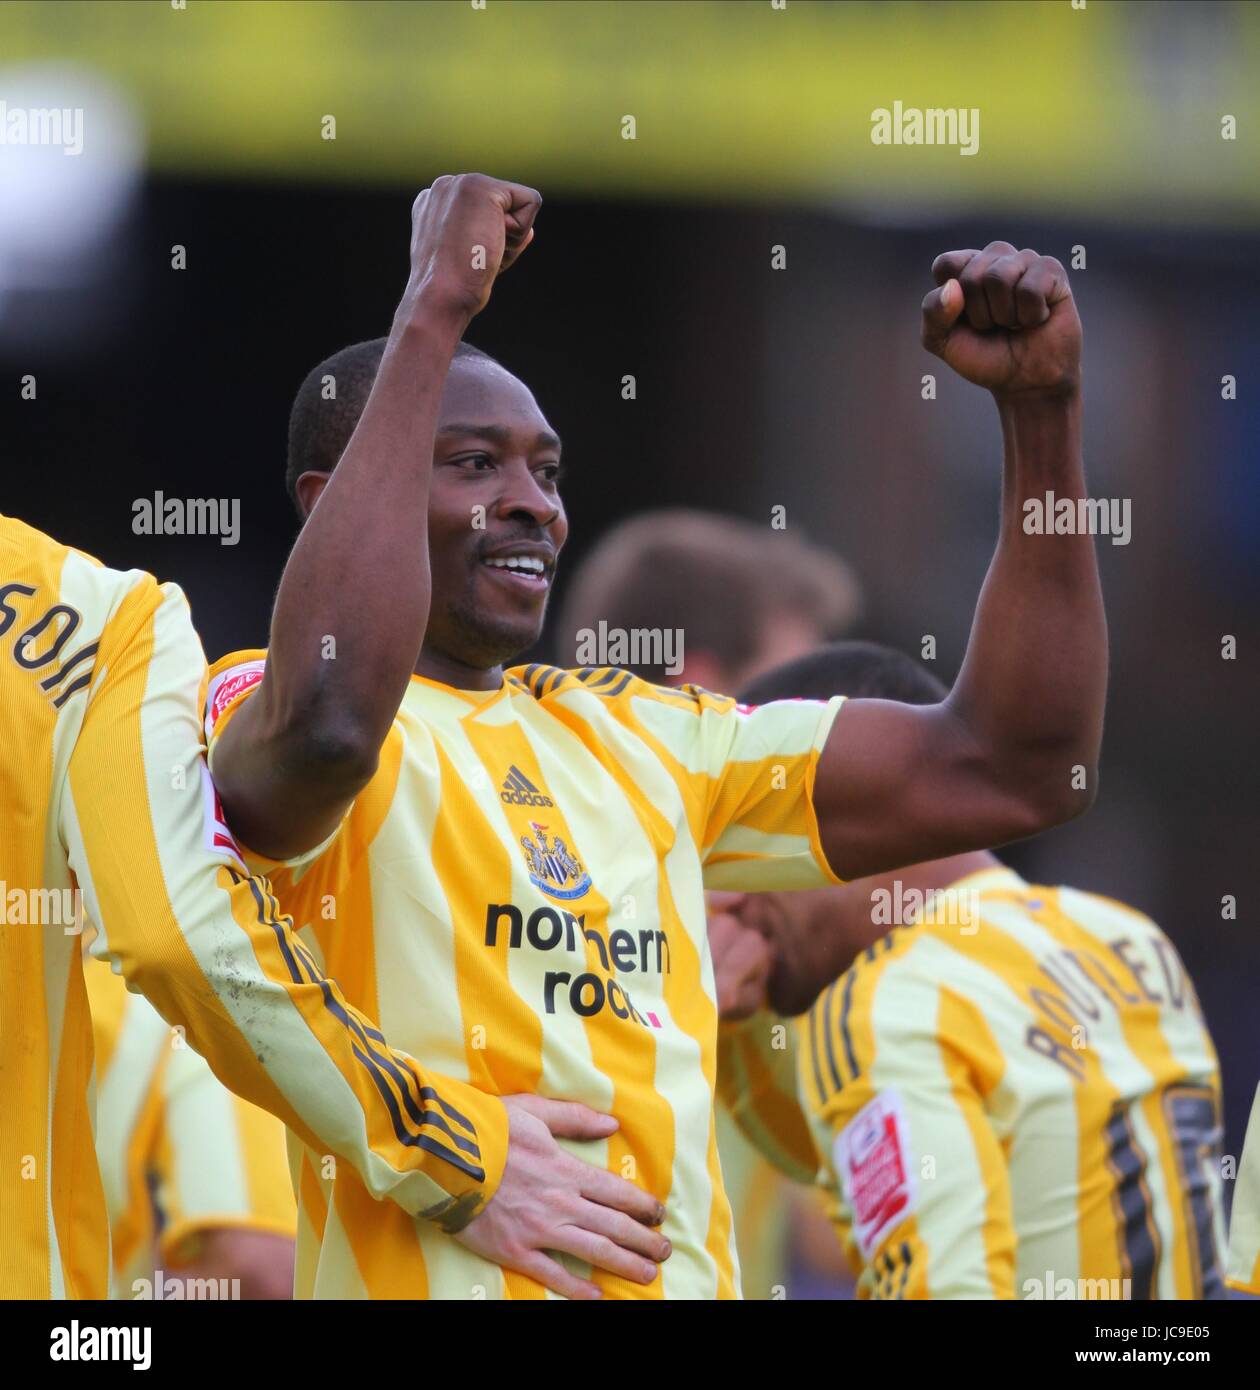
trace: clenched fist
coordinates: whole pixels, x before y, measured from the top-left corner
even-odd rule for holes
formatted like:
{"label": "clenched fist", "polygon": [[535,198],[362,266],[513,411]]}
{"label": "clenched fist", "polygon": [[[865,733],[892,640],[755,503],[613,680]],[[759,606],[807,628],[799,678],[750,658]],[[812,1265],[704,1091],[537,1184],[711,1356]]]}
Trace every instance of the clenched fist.
{"label": "clenched fist", "polygon": [[1031,392],[1048,395],[1070,394],[1079,389],[1082,331],[1065,270],[1059,261],[1027,249],[1018,252],[1011,244],[995,240],[981,251],[971,249],[948,252],[938,257],[931,268],[937,287],[924,298],[922,306],[922,344],[966,379],[1004,398]]}
{"label": "clenched fist", "polygon": [[541,194],[531,188],[475,173],[440,177],[417,197],[412,209],[411,290],[445,309],[470,319],[487,304],[496,275],[511,266],[533,239],[533,222],[541,205]]}
{"label": "clenched fist", "polygon": [[708,918],[708,935],[714,970],[719,1016],[724,1022],[746,1019],[764,1005],[768,980],[773,962],[773,950],[757,929],[745,925],[736,914],[748,896],[742,893],[711,891],[705,895]]}

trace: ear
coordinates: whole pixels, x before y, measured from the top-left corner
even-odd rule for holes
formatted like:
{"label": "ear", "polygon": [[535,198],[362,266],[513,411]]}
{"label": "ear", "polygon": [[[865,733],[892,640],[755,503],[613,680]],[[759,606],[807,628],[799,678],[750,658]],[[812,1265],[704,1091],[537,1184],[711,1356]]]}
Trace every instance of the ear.
{"label": "ear", "polygon": [[299,476],[295,485],[296,494],[303,521],[307,519],[314,508],[331,474],[323,471],[308,471]]}

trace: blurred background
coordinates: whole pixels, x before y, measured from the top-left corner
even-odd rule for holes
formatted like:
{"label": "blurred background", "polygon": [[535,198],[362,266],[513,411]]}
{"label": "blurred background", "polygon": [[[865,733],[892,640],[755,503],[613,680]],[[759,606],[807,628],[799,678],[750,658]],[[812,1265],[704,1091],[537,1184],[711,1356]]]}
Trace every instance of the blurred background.
{"label": "blurred background", "polygon": [[[936,253],[1001,237],[1069,264],[1086,331],[1086,449],[1093,493],[1132,501],[1131,543],[1099,542],[1113,644],[1103,791],[1093,815],[1010,856],[1027,876],[1110,893],[1154,915],[1186,957],[1223,1057],[1228,1152],[1237,1155],[1258,1070],[1256,643],[1260,640],[1260,277],[1260,6],[1243,4],[1041,3],[507,3],[57,3],[0,5],[0,507],[119,567],[141,566],[186,588],[209,655],[265,642],[270,600],[296,526],[282,483],[289,404],[304,373],[331,350],[385,332],[406,277],[410,200],[438,174],[474,168],[538,186],[546,196],[536,243],[469,336],[529,382],[565,442],[571,563],[617,520],[660,505],[719,508],[763,525],[783,506],[788,528],[840,554],[858,574],[865,601],[856,633],[918,651],[934,635],[938,674],[954,677],[996,533],[1000,439],[993,404],[920,350],[917,315]],[[157,493],[240,500],[240,540],[134,535],[133,504]],[[873,145],[871,114],[894,105],[977,109],[979,149]],[[11,113],[36,107],[83,113],[52,145],[23,144]]]}

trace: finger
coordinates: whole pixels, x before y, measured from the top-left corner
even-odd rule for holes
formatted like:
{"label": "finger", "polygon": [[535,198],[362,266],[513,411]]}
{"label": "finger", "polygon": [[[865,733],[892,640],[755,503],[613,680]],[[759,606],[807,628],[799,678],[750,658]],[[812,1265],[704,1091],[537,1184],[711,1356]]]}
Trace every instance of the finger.
{"label": "finger", "polygon": [[964,307],[964,299],[957,279],[950,279],[944,286],[928,293],[922,303],[921,341],[924,348],[938,356],[943,356],[946,342]]}
{"label": "finger", "polygon": [[1016,302],[1021,326],[1031,327],[1043,323],[1049,318],[1053,306],[1071,295],[1066,272],[1058,261],[1050,257],[1037,257],[1021,279],[1016,289]]}
{"label": "finger", "polygon": [[617,1130],[618,1122],[614,1117],[597,1112],[581,1103],[562,1101],[536,1096],[524,1096],[518,1098],[527,1110],[545,1123],[553,1136],[580,1140],[606,1138]]}
{"label": "finger", "polygon": [[523,185],[509,184],[507,188],[509,200],[505,209],[505,252],[500,265],[500,273],[515,263],[534,239],[534,223],[542,202],[541,194],[535,189]]}
{"label": "finger", "polygon": [[515,263],[530,244],[534,238],[534,229],[531,227],[518,242],[509,241],[505,243],[505,250],[500,264],[499,273],[501,274]]}
{"label": "finger", "polygon": [[727,953],[738,936],[742,934],[742,929],[736,920],[727,914],[710,914],[707,920],[707,933],[711,954],[715,967],[724,961]]}
{"label": "finger", "polygon": [[566,1187],[575,1186],[582,1197],[592,1202],[624,1212],[632,1218],[649,1226],[659,1226],[665,1218],[665,1208],[658,1199],[634,1185],[608,1172],[577,1160],[570,1159],[577,1167]]}
{"label": "finger", "polygon": [[510,184],[506,186],[510,197],[505,207],[509,223],[523,232],[533,224],[542,205],[542,197],[538,190],[522,185]]}
{"label": "finger", "polygon": [[731,947],[728,959],[728,974],[741,988],[766,973],[770,960],[770,950],[763,937],[750,930],[741,931]]}
{"label": "finger", "polygon": [[670,1241],[660,1232],[608,1207],[582,1200],[571,1223],[595,1234],[604,1236],[623,1248],[640,1255],[659,1264],[668,1258],[672,1250]]}
{"label": "finger", "polygon": [[1020,325],[1015,294],[1016,286],[1030,265],[1037,259],[1035,253],[1019,252],[1009,255],[1003,255],[990,262],[981,279],[989,313],[994,324],[1007,328],[1015,328]]}
{"label": "finger", "polygon": [[932,275],[937,286],[942,287],[951,279],[957,279],[969,261],[981,253],[976,249],[966,249],[944,253],[936,258],[932,267]]}
{"label": "finger", "polygon": [[958,278],[964,294],[965,310],[968,322],[977,331],[984,332],[994,327],[994,321],[989,310],[983,277],[991,264],[1002,256],[1015,250],[1007,243],[996,242],[990,244],[981,252],[967,263]]}
{"label": "finger", "polygon": [[769,970],[769,954],[755,954],[745,949],[739,964],[732,963],[724,985],[719,980],[719,1018],[728,1021],[738,1021],[748,1018],[760,1008],[764,1000]]}
{"label": "finger", "polygon": [[533,1278],[555,1293],[570,1299],[580,1301],[593,1301],[602,1299],[602,1293],[595,1284],[572,1274],[558,1262],[539,1251],[532,1251],[514,1262],[512,1267]]}
{"label": "finger", "polygon": [[593,1233],[579,1226],[566,1225],[561,1227],[550,1236],[556,1250],[572,1255],[599,1269],[643,1285],[649,1284],[660,1274],[658,1264],[624,1249],[604,1236]]}

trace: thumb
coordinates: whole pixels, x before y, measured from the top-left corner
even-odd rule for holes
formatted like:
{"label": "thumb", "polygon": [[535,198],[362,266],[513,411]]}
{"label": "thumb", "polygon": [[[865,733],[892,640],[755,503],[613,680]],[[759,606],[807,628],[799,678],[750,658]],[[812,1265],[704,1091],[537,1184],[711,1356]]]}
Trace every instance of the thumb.
{"label": "thumb", "polygon": [[555,1100],[536,1096],[522,1096],[515,1098],[523,1108],[546,1124],[553,1137],[586,1140],[606,1138],[618,1129],[618,1121],[613,1117],[596,1111],[581,1103]]}
{"label": "thumb", "polygon": [[923,347],[938,356],[943,356],[945,344],[964,307],[964,296],[959,282],[952,278],[943,285],[927,294],[922,303],[922,322],[921,339]]}

